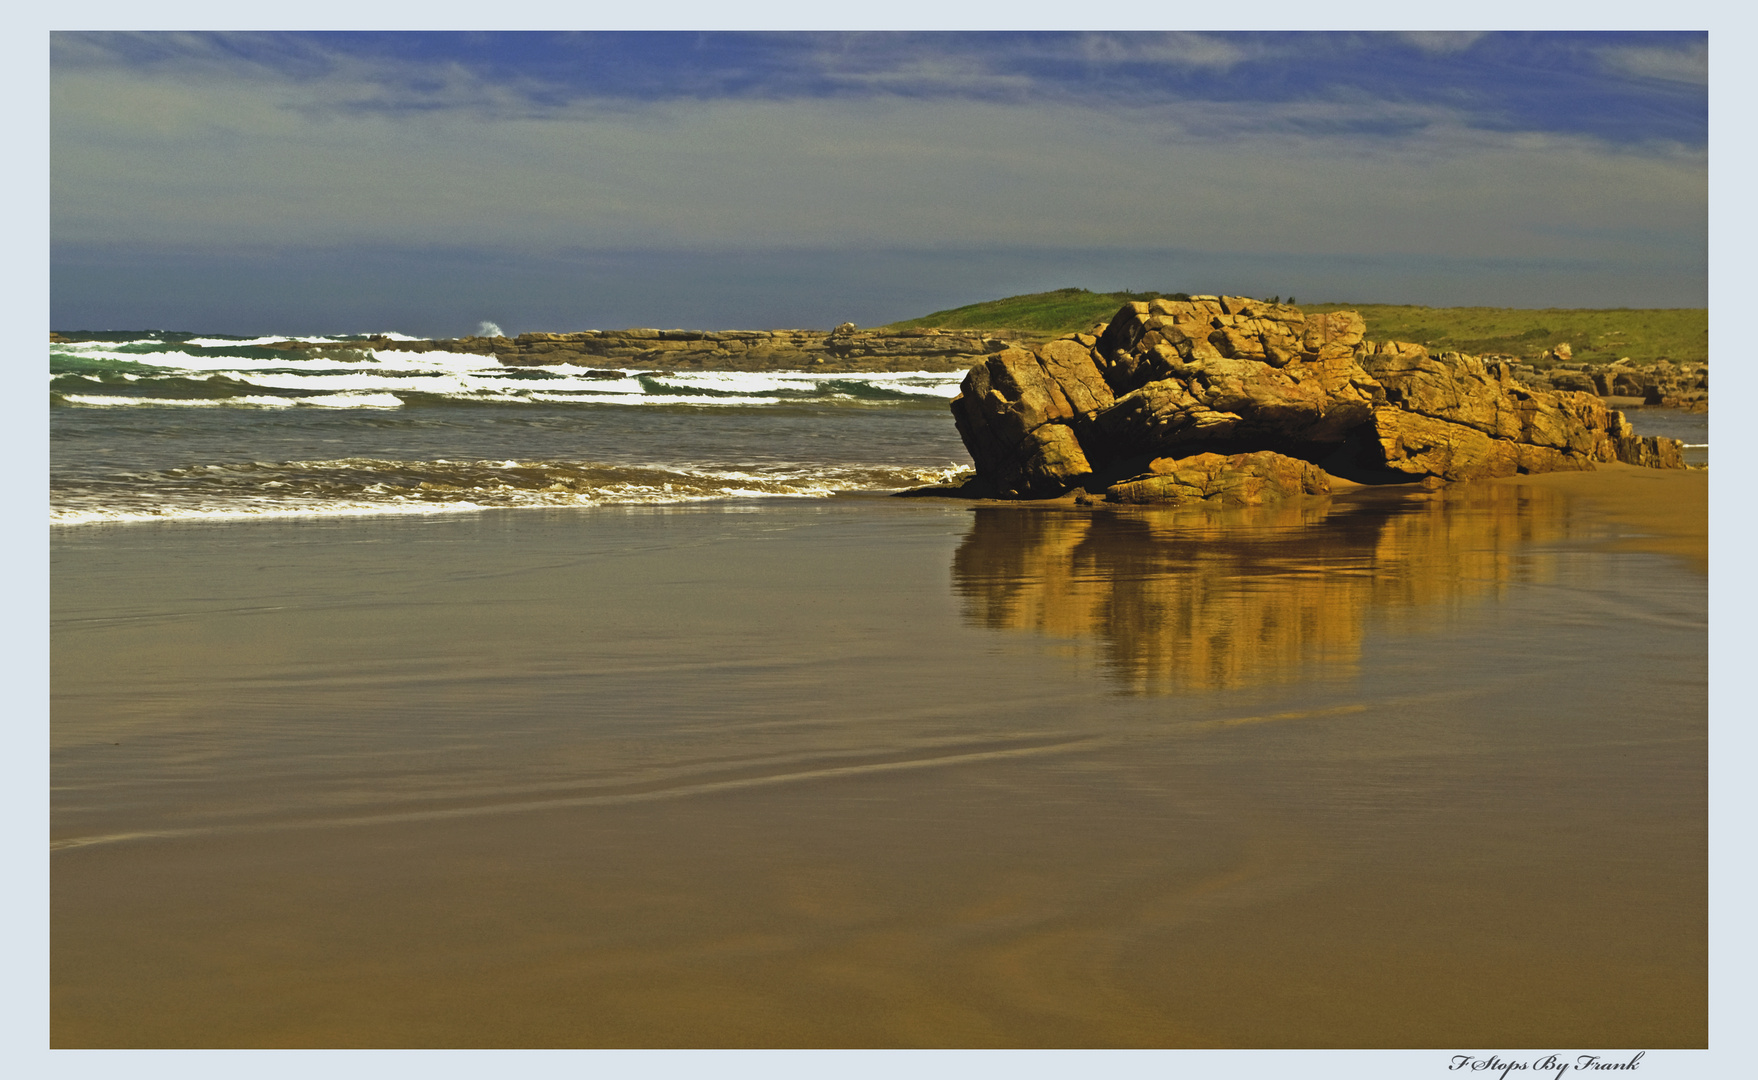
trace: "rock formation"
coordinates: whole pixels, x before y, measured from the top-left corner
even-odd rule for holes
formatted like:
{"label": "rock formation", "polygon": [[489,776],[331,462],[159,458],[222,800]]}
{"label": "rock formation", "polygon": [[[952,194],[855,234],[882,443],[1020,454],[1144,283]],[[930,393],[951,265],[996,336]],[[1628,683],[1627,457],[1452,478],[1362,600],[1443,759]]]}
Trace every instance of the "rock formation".
{"label": "rock formation", "polygon": [[492,355],[507,366],[573,365],[593,368],[606,367],[661,369],[880,371],[956,371],[1008,346],[1006,342],[975,332],[916,329],[897,331],[860,330],[847,322],[828,332],[815,330],[738,330],[716,331],[642,329],[521,334],[516,337],[475,337],[430,341],[371,338],[359,344],[383,351],[425,352],[438,350]]}
{"label": "rock formation", "polygon": [[1225,456],[1208,452],[1180,459],[1160,458],[1150,463],[1148,475],[1112,485],[1107,494],[1115,501],[1126,503],[1172,503],[1210,501],[1229,506],[1250,506],[1279,501],[1304,494],[1329,494],[1330,477],[1316,465],[1269,451]]}
{"label": "rock formation", "polygon": [[1589,393],[1535,389],[1515,380],[1510,365],[1449,353],[1436,357],[1418,344],[1364,341],[1365,324],[1353,311],[1307,316],[1294,307],[1230,296],[1126,304],[1097,334],[1076,334],[1030,349],[1010,346],[973,365],[952,405],[955,422],[977,466],[979,482],[1003,497],[1042,498],[1082,487],[1118,501],[1252,498],[1259,501],[1312,491],[1311,466],[1360,480],[1455,480],[1591,467],[1614,460],[1664,467],[1683,467],[1677,441],[1637,438],[1624,417]]}
{"label": "rock formation", "polygon": [[1707,410],[1709,378],[1708,366],[1700,364],[1682,365],[1663,359],[1651,365],[1637,366],[1625,358],[1610,364],[1561,363],[1542,369],[1515,362],[1512,366],[1514,377],[1534,389],[1576,390],[1605,396],[1639,400],[1644,404],[1698,411]]}

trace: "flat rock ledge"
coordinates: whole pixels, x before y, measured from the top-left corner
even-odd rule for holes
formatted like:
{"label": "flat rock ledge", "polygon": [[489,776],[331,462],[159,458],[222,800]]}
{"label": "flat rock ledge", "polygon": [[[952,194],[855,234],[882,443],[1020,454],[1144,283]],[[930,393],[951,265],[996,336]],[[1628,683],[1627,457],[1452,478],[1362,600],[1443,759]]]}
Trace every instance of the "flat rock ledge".
{"label": "flat rock ledge", "polygon": [[[316,355],[360,353],[365,349],[418,353],[440,351],[490,355],[508,367],[563,365],[600,369],[865,372],[880,371],[960,371],[1011,343],[979,332],[914,329],[898,331],[862,330],[846,323],[833,330],[729,330],[719,331],[640,329],[521,334],[516,337],[471,337],[431,340],[408,340],[378,337],[325,346],[291,340],[263,346]],[[604,370],[605,376],[622,375],[621,371]]]}
{"label": "flat rock ledge", "polygon": [[1623,415],[1590,392],[1535,389],[1516,378],[1511,364],[1453,353],[1433,356],[1420,344],[1365,341],[1365,323],[1355,311],[1307,315],[1293,307],[1233,296],[1127,303],[1108,324],[1034,347],[1004,346],[971,367],[950,410],[978,471],[974,489],[1001,498],[1052,498],[1078,488],[1118,502],[1265,501],[1328,491],[1327,474],[1365,483],[1451,481],[1587,468],[1612,460],[1660,468],[1684,468],[1678,440],[1637,436]]}
{"label": "flat rock ledge", "polygon": [[1268,451],[1228,456],[1206,453],[1179,459],[1163,458],[1152,461],[1147,475],[1108,486],[1105,493],[1106,501],[1120,503],[1181,503],[1203,501],[1229,506],[1253,506],[1279,502],[1305,495],[1323,495],[1331,493],[1330,477],[1317,465]]}
{"label": "flat rock ledge", "polygon": [[1648,365],[1635,365],[1626,358],[1609,364],[1558,362],[1546,368],[1537,368],[1513,358],[1506,358],[1517,380],[1535,389],[1568,390],[1642,401],[1643,405],[1676,408],[1688,411],[1707,411],[1708,405],[1709,372],[1705,364],[1680,364],[1664,359]]}

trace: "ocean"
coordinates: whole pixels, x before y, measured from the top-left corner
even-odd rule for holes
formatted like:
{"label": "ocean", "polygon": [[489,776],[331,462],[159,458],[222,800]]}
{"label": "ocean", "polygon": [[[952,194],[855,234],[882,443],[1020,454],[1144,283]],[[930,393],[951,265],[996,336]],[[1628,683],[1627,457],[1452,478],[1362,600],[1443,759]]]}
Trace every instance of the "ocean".
{"label": "ocean", "polygon": [[361,361],[297,360],[263,345],[281,338],[238,339],[157,334],[51,345],[52,520],[58,523],[259,516],[461,512],[490,507],[588,506],[752,497],[811,497],[852,490],[894,489],[947,481],[970,466],[946,411],[962,372],[842,374],[630,371],[612,379],[567,367],[508,368],[480,355],[363,350]]}
{"label": "ocean", "polygon": [[[52,346],[51,1037],[54,1046],[1035,1046],[1243,1047],[1706,1046],[1707,680],[1706,472],[1612,468],[1422,490],[1406,484],[1257,509],[1040,506],[887,496],[969,468],[946,407],[958,374],[508,372],[477,356],[388,353],[356,361],[289,363],[263,339],[120,334]],[[1634,422],[1701,432],[1704,417],[1640,410]]]}

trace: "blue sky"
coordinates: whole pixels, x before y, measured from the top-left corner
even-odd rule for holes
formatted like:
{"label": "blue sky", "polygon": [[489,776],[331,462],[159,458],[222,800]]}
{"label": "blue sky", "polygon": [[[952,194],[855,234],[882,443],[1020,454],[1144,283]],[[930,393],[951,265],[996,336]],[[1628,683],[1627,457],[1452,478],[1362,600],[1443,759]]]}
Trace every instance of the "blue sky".
{"label": "blue sky", "polygon": [[286,333],[391,329],[444,336],[491,320],[512,331],[598,327],[871,325],[996,296],[1067,286],[1295,295],[1300,299],[1529,306],[1702,306],[1707,300],[1707,36],[1702,34],[768,34],[764,33],[61,35],[51,38],[52,322],[58,328],[140,327]]}

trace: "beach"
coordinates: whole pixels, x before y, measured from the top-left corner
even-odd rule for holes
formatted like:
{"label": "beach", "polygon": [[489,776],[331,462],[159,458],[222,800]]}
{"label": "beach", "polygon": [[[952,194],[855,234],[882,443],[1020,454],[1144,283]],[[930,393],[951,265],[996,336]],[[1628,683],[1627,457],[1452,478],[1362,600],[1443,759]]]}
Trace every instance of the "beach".
{"label": "beach", "polygon": [[1010,505],[853,492],[829,497],[484,509],[467,513],[200,519],[56,527],[53,558],[53,1045],[62,1046],[1148,1046],[1157,1047],[1706,1046],[1707,1037],[1706,472],[1612,467],[1444,487],[1352,489],[1282,507],[1234,510]]}
{"label": "beach", "polygon": [[[48,953],[20,1044],[49,1044],[45,1072],[114,1067],[115,1051],[333,1049],[317,1070],[386,1069],[384,1049],[420,1051],[422,1073],[481,1066],[446,1049],[585,1051],[508,1056],[512,1072],[649,1070],[725,1047],[746,1071],[824,1070],[809,1049],[929,1049],[929,1055],[836,1054],[839,1069],[1044,1071],[1381,1074],[1738,1073],[1740,937],[1725,837],[1739,834],[1740,723],[1710,729],[1710,597],[1724,637],[1740,583],[1709,561],[1711,343],[1709,269],[1734,246],[1713,222],[1706,31],[1222,32],[943,30],[701,32],[659,10],[636,31],[51,32],[48,70],[48,436],[49,632]],[[182,1053],[194,1070],[236,1070],[237,1054]],[[1710,891],[1711,763],[1722,859]],[[1718,468],[1742,468],[1739,441],[1717,443]]]}

